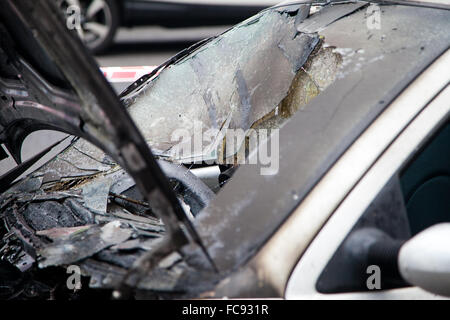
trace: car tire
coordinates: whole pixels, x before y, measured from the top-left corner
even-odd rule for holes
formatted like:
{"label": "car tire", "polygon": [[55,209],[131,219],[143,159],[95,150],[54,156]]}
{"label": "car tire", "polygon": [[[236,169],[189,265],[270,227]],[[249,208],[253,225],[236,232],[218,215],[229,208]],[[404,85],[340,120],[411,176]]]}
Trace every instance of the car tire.
{"label": "car tire", "polygon": [[[102,0],[105,4],[105,10],[108,10],[110,15],[110,21],[106,24],[107,32],[103,38],[99,41],[89,42],[84,41],[86,45],[92,53],[97,54],[102,53],[109,49],[113,42],[116,33],[119,26],[119,19],[120,21],[118,5],[115,0]],[[95,2],[93,0],[91,3]]]}
{"label": "car tire", "polygon": [[111,46],[120,23],[119,7],[116,0],[67,0],[59,0],[58,2],[61,9],[65,14],[67,21],[67,25],[70,30],[75,30],[79,37],[90,51],[95,54],[102,53],[106,51]]}

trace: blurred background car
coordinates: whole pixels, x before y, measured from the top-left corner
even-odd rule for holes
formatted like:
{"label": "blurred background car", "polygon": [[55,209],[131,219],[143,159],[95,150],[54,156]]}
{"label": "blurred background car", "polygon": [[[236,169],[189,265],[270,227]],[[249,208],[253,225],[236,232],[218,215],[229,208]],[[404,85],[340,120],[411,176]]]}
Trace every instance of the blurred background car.
{"label": "blurred background car", "polygon": [[276,4],[277,0],[146,0],[58,0],[59,5],[67,19],[67,25],[69,29],[75,29],[82,40],[93,53],[105,52],[112,44],[118,28],[123,27],[146,26],[155,25],[172,28],[199,26],[212,26],[234,24],[251,16],[265,8]]}

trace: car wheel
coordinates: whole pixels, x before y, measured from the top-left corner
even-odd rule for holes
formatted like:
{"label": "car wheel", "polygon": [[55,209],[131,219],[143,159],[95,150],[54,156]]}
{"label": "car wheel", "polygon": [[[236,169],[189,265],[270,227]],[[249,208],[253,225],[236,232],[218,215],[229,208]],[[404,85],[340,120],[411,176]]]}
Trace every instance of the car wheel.
{"label": "car wheel", "polygon": [[91,52],[96,53],[104,52],[112,43],[119,24],[119,15],[118,6],[115,0],[59,0],[59,6],[63,11],[67,20],[67,27],[70,29],[75,29],[78,35]]}

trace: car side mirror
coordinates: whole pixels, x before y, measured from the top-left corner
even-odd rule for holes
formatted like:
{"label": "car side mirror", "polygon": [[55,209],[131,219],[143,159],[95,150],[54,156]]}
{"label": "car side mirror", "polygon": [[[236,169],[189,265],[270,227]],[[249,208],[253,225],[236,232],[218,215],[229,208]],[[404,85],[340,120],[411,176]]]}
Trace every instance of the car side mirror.
{"label": "car side mirror", "polygon": [[450,297],[450,223],[441,223],[433,226],[421,232],[409,240],[401,247],[398,258],[398,262],[399,270],[404,280],[429,292]]}

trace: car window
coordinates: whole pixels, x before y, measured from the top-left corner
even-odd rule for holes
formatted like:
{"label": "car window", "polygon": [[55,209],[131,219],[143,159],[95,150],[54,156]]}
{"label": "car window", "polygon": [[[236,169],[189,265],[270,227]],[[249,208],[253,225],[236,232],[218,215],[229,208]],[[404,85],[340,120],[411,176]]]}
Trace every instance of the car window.
{"label": "car window", "polygon": [[437,223],[450,221],[450,125],[448,122],[436,135],[431,141],[405,168],[400,175],[400,179],[410,227],[413,235]]}
{"label": "car window", "polygon": [[366,210],[330,260],[317,281],[316,288],[320,293],[339,293],[371,290],[367,285],[367,267],[373,265],[379,267],[382,273],[380,288],[384,290],[409,286],[400,276],[397,265],[397,257],[398,251],[404,242],[419,232],[435,224],[443,222],[450,222],[450,147],[450,121],[446,121],[428,141],[390,180],[382,189]]}

